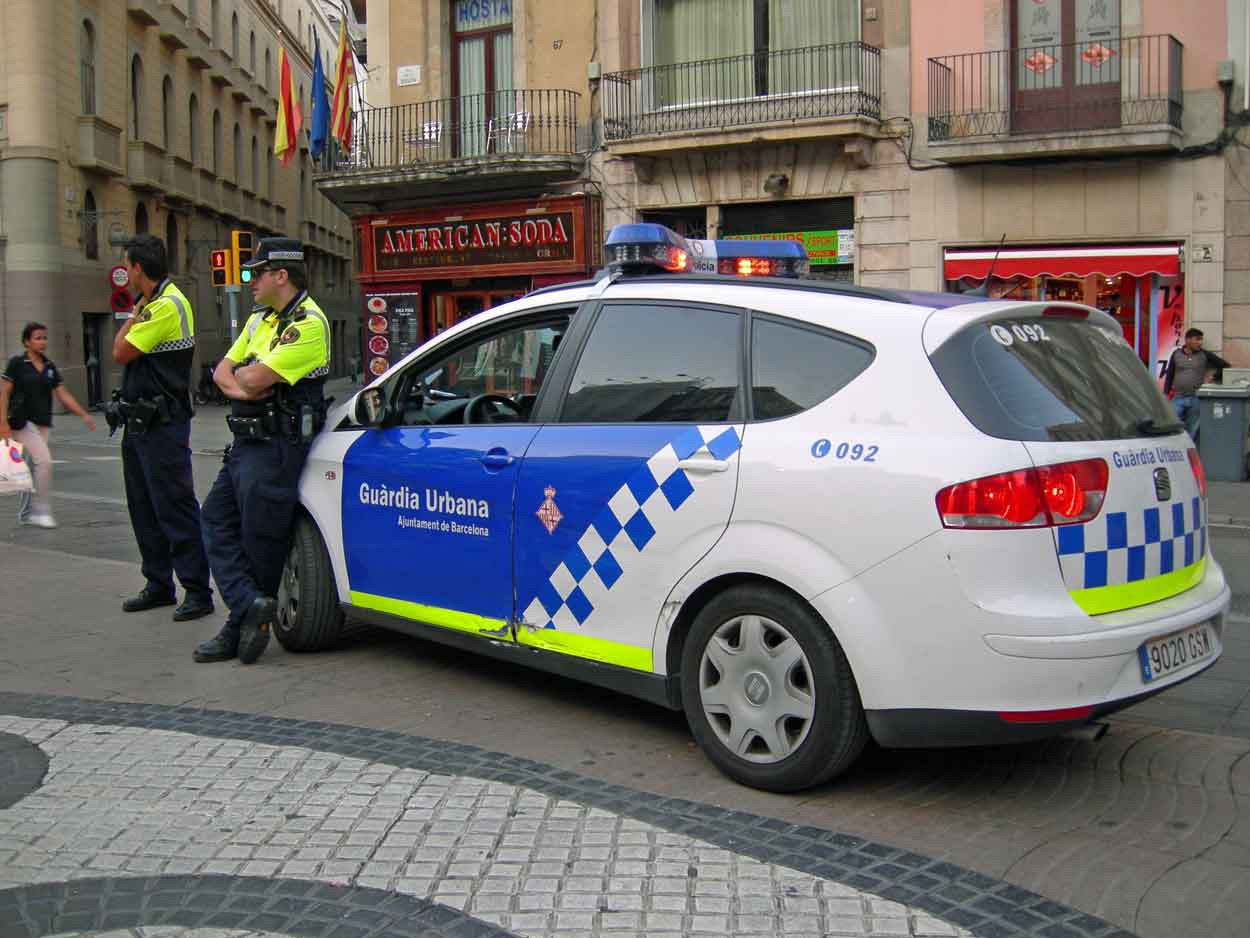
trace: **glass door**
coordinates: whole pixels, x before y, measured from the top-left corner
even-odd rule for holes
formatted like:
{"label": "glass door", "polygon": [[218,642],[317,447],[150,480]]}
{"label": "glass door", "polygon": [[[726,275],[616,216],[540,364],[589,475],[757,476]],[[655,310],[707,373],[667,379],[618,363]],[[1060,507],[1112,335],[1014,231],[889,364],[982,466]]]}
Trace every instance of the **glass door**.
{"label": "glass door", "polygon": [[454,96],[457,100],[457,142],[460,156],[481,155],[490,152],[511,152],[515,126],[523,121],[528,127],[528,118],[517,118],[518,110],[513,101],[512,3],[507,0],[457,0],[454,9]]}

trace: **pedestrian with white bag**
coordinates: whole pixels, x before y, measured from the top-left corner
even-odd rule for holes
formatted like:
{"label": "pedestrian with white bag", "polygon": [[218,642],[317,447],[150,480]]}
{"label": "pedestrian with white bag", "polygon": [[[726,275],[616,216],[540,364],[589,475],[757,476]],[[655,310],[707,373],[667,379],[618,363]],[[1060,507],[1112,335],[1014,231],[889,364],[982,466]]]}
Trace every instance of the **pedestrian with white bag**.
{"label": "pedestrian with white bag", "polygon": [[[0,437],[4,450],[0,457],[0,494],[20,493],[19,522],[42,528],[55,528],[56,524],[51,512],[52,459],[48,446],[52,423],[52,399],[54,395],[66,409],[82,418],[88,431],[95,432],[95,421],[64,386],[60,371],[46,355],[48,341],[47,328],[42,323],[30,322],[22,330],[21,337],[25,352],[10,359],[0,379]],[[28,455],[34,474],[22,461]]]}

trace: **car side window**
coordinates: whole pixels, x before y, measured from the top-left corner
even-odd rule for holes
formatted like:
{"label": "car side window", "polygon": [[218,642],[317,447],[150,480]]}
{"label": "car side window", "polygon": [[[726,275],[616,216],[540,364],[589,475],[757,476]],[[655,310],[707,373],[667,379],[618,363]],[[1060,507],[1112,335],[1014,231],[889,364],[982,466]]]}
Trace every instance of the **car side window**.
{"label": "car side window", "polygon": [[874,357],[873,350],[866,344],[824,329],[791,323],[754,313],[751,330],[752,401],[754,420],[767,420],[789,416],[810,408],[830,397],[866,369]]}
{"label": "car side window", "polygon": [[607,304],[599,313],[573,375],[560,418],[562,423],[717,422],[736,419],[744,412],[740,383],[741,314],[736,311],[691,305],[633,302]]}
{"label": "car side window", "polygon": [[396,405],[400,413],[399,425],[410,426],[462,422],[465,406],[473,398],[486,393],[510,398],[517,406],[519,417],[510,410],[497,416],[502,419],[527,421],[569,322],[570,313],[560,313],[500,330],[492,330],[476,341],[458,342],[446,354],[414,363],[401,377]]}

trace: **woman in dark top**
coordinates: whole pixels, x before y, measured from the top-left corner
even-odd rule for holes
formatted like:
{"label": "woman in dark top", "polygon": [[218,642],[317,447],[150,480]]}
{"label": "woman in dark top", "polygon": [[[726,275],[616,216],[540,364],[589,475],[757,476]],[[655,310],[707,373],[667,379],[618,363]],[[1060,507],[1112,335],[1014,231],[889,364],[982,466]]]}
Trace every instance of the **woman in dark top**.
{"label": "woman in dark top", "polygon": [[[94,432],[96,423],[63,385],[62,378],[54,363],[45,356],[48,341],[46,326],[32,322],[24,326],[21,337],[26,352],[10,359],[0,380],[0,439],[14,439],[22,444],[32,463],[35,488],[33,494],[23,497],[19,509],[19,521],[41,528],[57,527],[51,512],[52,461],[48,445],[52,421],[52,398],[54,394],[66,409],[82,418],[88,430]],[[17,402],[10,425],[10,400]]]}

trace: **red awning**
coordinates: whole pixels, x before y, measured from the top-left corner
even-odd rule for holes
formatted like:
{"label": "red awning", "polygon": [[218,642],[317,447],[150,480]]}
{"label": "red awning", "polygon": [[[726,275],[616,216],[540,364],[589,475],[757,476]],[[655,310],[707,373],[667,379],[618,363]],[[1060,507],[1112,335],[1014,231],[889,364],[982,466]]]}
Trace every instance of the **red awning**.
{"label": "red awning", "polygon": [[1132,245],[1029,248],[1005,248],[999,253],[994,248],[952,249],[945,251],[944,274],[946,280],[965,278],[986,280],[992,264],[995,278],[1051,276],[1113,276],[1124,274],[1139,276],[1154,274],[1165,276],[1179,276],[1179,244],[1162,245]]}

